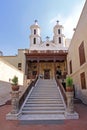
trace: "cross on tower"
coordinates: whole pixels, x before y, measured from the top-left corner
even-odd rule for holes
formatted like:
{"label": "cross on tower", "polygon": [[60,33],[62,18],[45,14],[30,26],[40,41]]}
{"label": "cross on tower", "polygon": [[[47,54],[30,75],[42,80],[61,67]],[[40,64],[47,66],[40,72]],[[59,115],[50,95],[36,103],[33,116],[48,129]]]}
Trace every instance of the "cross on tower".
{"label": "cross on tower", "polygon": [[59,24],[59,20],[55,21],[58,23],[56,24]]}
{"label": "cross on tower", "polygon": [[39,21],[35,20],[35,24],[36,23]]}

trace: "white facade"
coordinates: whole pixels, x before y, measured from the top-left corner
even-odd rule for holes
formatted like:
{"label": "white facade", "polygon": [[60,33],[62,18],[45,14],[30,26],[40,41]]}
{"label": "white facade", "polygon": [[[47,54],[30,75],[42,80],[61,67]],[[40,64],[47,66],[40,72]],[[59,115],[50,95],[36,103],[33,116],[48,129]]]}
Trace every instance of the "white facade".
{"label": "white facade", "polygon": [[57,24],[54,26],[53,31],[54,35],[53,36],[53,40],[50,41],[48,36],[47,35],[47,39],[44,43],[41,39],[40,30],[39,24],[38,26],[37,22],[36,20],[34,25],[31,25],[30,30],[31,28],[30,43],[30,49],[28,50],[68,50],[67,40],[65,43],[65,37],[63,33],[62,34],[63,27],[64,26],[60,25],[58,21],[57,20]]}
{"label": "white facade", "polygon": [[16,75],[18,78],[18,83],[19,85],[23,85],[23,76],[24,76],[23,72],[19,70],[15,67],[1,58],[0,59],[0,79],[1,81],[10,82],[12,78]]}
{"label": "white facade", "polygon": [[38,25],[36,20],[35,19],[35,24],[30,26],[31,31],[30,40],[30,47],[37,46],[38,47],[40,45],[41,41],[40,31],[40,27]]}

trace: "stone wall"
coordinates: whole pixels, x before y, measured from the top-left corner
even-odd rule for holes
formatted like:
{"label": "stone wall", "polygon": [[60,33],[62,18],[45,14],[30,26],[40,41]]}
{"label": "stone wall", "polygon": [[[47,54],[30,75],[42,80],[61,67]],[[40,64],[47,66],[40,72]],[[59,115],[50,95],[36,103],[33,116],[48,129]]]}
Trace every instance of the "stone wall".
{"label": "stone wall", "polygon": [[[85,4],[79,20],[73,36],[71,42],[70,46],[69,47],[67,60],[68,70],[68,74],[72,76],[72,77],[74,81],[75,87],[78,97],[81,97],[81,99],[83,98],[79,95],[84,95],[84,92],[85,90],[86,92],[87,86],[87,28],[86,30],[87,24],[87,0]],[[85,61],[81,66],[80,63],[79,52],[79,48],[82,42],[84,42],[84,47],[85,57]],[[86,85],[86,89],[84,89],[84,91],[83,90],[81,84],[81,79],[80,74],[84,72],[85,73]],[[69,64],[71,59],[72,63],[72,73],[70,74],[70,66]],[[85,97],[87,101],[87,96],[85,96]]]}

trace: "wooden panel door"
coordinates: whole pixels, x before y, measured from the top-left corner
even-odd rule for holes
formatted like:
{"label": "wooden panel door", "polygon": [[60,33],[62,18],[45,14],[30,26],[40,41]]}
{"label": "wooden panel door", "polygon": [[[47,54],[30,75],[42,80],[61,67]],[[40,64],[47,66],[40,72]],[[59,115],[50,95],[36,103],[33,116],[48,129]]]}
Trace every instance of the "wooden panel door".
{"label": "wooden panel door", "polygon": [[48,69],[44,70],[44,79],[50,79],[50,71],[51,70]]}
{"label": "wooden panel door", "polygon": [[81,85],[82,89],[86,89],[86,83],[85,76],[85,72],[84,72],[80,74],[81,81]]}

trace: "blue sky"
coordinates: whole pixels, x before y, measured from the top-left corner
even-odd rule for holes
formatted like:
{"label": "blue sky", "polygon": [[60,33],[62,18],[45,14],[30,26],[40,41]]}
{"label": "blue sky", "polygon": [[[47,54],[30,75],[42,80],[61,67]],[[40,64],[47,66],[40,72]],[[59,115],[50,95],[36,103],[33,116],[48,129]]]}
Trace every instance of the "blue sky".
{"label": "blue sky", "polygon": [[0,49],[3,53],[5,55],[13,55],[17,54],[17,49],[22,49],[29,48],[29,43],[30,27],[34,22],[35,19],[39,20],[38,21],[38,23],[41,28],[41,32],[42,40],[44,41],[46,36],[49,36],[51,40],[52,39],[53,33],[53,28],[56,23],[56,20],[59,20],[60,22],[64,27],[64,33],[67,38],[71,38],[73,33],[73,28],[75,28],[77,24],[78,20],[82,10],[85,0],[0,0]]}

